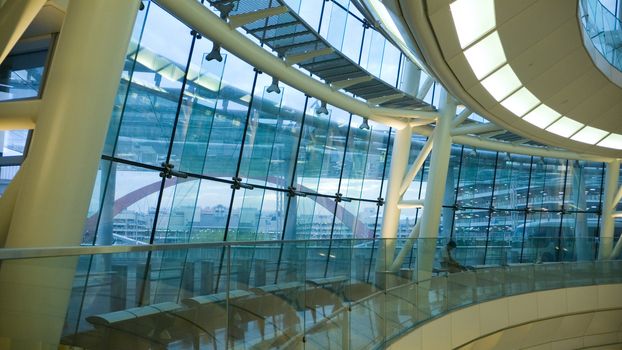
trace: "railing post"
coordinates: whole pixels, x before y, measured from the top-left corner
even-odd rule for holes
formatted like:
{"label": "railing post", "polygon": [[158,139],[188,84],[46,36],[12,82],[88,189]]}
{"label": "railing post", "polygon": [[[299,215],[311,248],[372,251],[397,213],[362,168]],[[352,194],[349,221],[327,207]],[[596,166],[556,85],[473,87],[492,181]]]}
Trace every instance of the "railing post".
{"label": "railing post", "polygon": [[137,306],[149,305],[150,300],[151,273],[150,267],[146,264],[136,264],[135,279],[135,302]]}
{"label": "railing post", "polygon": [[182,285],[181,298],[182,300],[186,298],[193,297],[195,288],[194,277],[195,274],[194,263],[188,262],[184,264],[182,276]]}
{"label": "railing post", "polygon": [[112,265],[112,271],[113,273],[111,277],[110,292],[110,310],[113,311],[123,310],[127,308],[127,293],[128,269],[126,265]]}
{"label": "railing post", "polygon": [[205,295],[210,294],[214,292],[214,263],[211,261],[200,261],[200,295]]}
{"label": "railing post", "polygon": [[255,261],[254,272],[254,286],[256,287],[266,285],[266,260],[262,259],[259,259]]}

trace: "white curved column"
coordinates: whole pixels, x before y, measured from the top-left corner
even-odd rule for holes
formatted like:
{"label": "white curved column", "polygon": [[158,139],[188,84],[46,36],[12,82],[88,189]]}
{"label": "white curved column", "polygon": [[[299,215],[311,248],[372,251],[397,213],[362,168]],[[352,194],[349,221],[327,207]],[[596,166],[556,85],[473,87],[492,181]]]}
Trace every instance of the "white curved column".
{"label": "white curved column", "polygon": [[440,116],[434,131],[434,146],[431,153],[430,167],[426,189],[423,214],[421,218],[421,227],[420,231],[417,259],[418,280],[430,279],[440,222],[442,204],[444,196],[446,182],[452,141],[451,132],[452,121],[456,113],[456,101],[443,89],[441,93],[441,97]]}
{"label": "white curved column", "polygon": [[[77,245],[81,242],[82,231],[122,69],[139,2],[126,0],[82,1],[70,1],[49,73],[29,154],[20,171],[20,187],[17,196],[5,247],[21,247]],[[62,259],[40,259],[3,261],[0,270],[0,344],[17,349],[57,349],[68,306],[77,258]]]}
{"label": "white curved column", "polygon": [[47,0],[10,0],[3,5],[0,11],[0,36],[0,63],[2,63],[27,28],[44,5]]}

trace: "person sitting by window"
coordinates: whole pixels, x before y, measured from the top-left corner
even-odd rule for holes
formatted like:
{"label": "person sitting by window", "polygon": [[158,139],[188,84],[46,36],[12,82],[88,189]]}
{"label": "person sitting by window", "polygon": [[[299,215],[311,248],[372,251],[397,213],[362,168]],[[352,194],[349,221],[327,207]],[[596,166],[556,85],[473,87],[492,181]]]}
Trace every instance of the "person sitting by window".
{"label": "person sitting by window", "polygon": [[457,246],[456,241],[450,240],[442,251],[441,267],[446,270],[450,273],[465,271],[468,269],[462,265],[456,260],[452,257],[452,252]]}

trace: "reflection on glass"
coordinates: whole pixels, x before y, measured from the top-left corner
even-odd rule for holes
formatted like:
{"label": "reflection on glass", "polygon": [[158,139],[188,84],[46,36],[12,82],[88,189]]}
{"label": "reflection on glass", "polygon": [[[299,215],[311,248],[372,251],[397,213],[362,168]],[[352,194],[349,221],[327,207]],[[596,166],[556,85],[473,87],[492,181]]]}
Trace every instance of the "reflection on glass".
{"label": "reflection on glass", "polygon": [[18,42],[9,54],[0,65],[0,101],[4,101],[39,97],[41,93],[45,76],[45,70],[50,49],[53,44],[53,39],[50,35],[46,37],[22,42]]}

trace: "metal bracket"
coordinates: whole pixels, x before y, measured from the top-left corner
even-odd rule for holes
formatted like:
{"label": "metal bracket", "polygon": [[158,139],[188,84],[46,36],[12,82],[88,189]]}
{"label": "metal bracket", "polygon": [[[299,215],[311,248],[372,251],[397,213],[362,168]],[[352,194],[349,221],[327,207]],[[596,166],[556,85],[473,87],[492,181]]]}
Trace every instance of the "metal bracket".
{"label": "metal bracket", "polygon": [[305,197],[307,196],[305,193],[298,191],[292,186],[291,186],[287,188],[288,192],[288,196],[291,197],[297,196],[301,197]]}
{"label": "metal bracket", "polygon": [[343,201],[344,202],[351,202],[351,199],[347,197],[344,197],[343,194],[339,193],[335,193],[336,198],[335,199],[336,202],[338,203]]}
{"label": "metal bracket", "polygon": [[174,165],[169,163],[163,162],[161,164],[164,169],[159,173],[159,176],[163,178],[165,177],[169,179],[170,179],[174,176],[180,178],[187,178],[188,176],[187,174],[182,172],[177,171],[173,171]]}
{"label": "metal bracket", "polygon": [[242,188],[249,190],[253,190],[254,188],[254,186],[249,184],[243,183],[242,182],[242,178],[236,177],[232,177],[233,183],[232,185],[231,183],[231,188],[235,190],[238,190]]}

